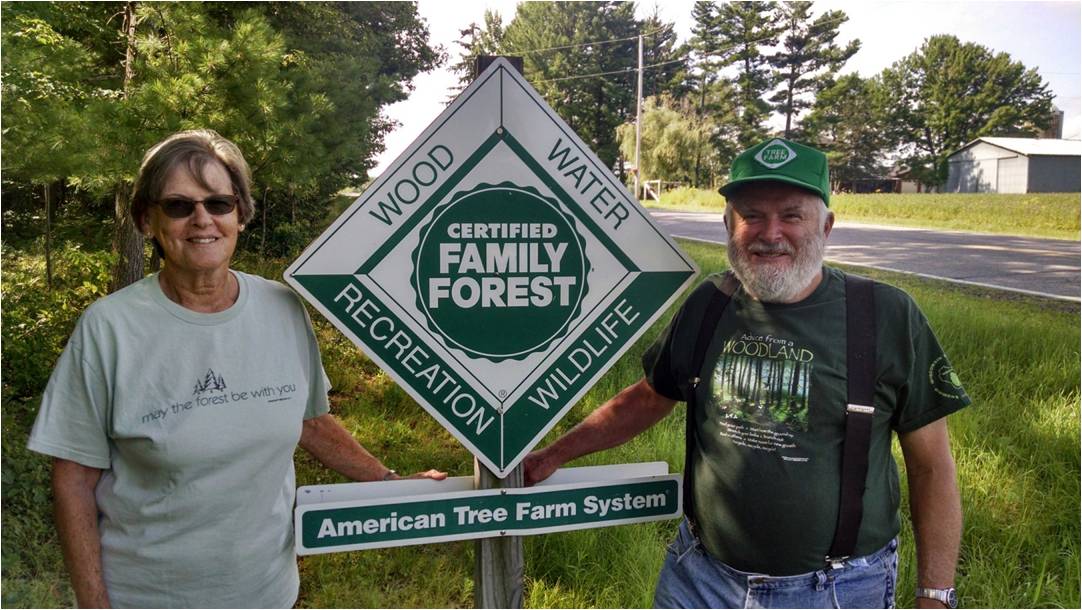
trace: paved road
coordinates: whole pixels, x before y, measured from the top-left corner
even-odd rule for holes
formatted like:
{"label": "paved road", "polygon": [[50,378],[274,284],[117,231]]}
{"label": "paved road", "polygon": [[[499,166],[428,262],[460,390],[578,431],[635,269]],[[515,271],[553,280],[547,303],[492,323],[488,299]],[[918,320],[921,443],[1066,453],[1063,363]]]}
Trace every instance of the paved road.
{"label": "paved road", "polygon": [[[847,223],[837,223],[832,231],[826,253],[827,259],[843,263],[861,265],[1070,300],[1079,301],[1082,275],[1080,245],[1079,241],[1039,239]],[[650,210],[656,221],[674,236],[725,243],[727,237],[721,214],[711,214]]]}

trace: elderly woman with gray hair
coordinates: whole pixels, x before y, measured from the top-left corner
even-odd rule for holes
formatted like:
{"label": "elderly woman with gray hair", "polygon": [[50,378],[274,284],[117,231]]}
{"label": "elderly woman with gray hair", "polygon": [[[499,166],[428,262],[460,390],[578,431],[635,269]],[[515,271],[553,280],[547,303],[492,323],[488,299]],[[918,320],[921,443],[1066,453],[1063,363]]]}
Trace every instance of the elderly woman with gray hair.
{"label": "elderly woman with gray hair", "polygon": [[[295,496],[293,453],[298,444],[327,466],[356,481],[387,480],[398,476],[365,450],[329,413],[327,380],[311,323],[299,299],[281,284],[229,269],[239,234],[254,214],[248,166],[237,146],[211,130],[176,133],[146,152],[134,190],[131,215],[165,260],[163,270],[92,304],[82,315],[49,381],[29,442],[30,449],[54,457],[53,485],[57,526],[78,604],[84,607],[291,607],[296,600],[299,582],[293,547],[292,512]],[[447,475],[431,469],[413,476],[443,479]]]}

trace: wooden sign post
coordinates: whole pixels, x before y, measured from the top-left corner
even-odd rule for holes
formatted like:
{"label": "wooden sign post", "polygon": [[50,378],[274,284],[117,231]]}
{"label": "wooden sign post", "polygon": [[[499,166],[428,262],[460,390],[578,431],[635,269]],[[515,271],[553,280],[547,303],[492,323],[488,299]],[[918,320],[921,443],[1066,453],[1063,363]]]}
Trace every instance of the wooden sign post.
{"label": "wooden sign post", "polygon": [[[474,600],[476,608],[521,608],[523,600],[523,571],[524,565],[522,536],[502,536],[477,540],[475,546]],[[474,481],[476,490],[518,488],[523,486],[523,468],[521,464],[514,468],[508,476],[502,480],[475,458],[474,467]]]}

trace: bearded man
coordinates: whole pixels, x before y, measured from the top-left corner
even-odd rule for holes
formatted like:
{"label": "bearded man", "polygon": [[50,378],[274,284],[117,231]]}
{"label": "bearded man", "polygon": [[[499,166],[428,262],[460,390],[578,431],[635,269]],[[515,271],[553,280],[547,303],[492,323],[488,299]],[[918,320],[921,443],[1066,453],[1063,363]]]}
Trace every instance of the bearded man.
{"label": "bearded man", "polygon": [[656,607],[894,607],[900,494],[897,467],[891,453],[892,433],[897,433],[906,465],[917,560],[917,607],[956,607],[957,599],[953,586],[962,526],[961,505],[945,417],[971,403],[922,313],[904,291],[823,265],[825,246],[833,226],[827,160],[822,152],[788,140],[774,139],[745,150],[733,161],[729,182],[723,188],[731,274],[710,276],[687,300],[643,358],[644,377],[607,402],[557,441],[524,460],[526,483],[542,481],[568,460],[625,442],[667,416],[680,400],[688,403],[685,478],[685,519],[670,547],[654,594]]}

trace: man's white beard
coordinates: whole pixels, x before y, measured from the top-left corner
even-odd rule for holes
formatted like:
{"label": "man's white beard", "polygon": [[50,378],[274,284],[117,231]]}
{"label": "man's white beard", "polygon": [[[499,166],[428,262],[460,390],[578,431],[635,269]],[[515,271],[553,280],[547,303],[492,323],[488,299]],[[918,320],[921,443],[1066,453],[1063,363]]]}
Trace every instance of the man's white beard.
{"label": "man's white beard", "polygon": [[[759,301],[785,303],[793,302],[814,280],[817,274],[821,272],[826,240],[822,229],[794,247],[784,240],[774,244],[758,241],[746,245],[733,242],[731,238],[727,252],[730,265],[748,293]],[[752,253],[780,253],[788,253],[793,258],[789,266],[769,264],[755,264],[750,261]]]}

